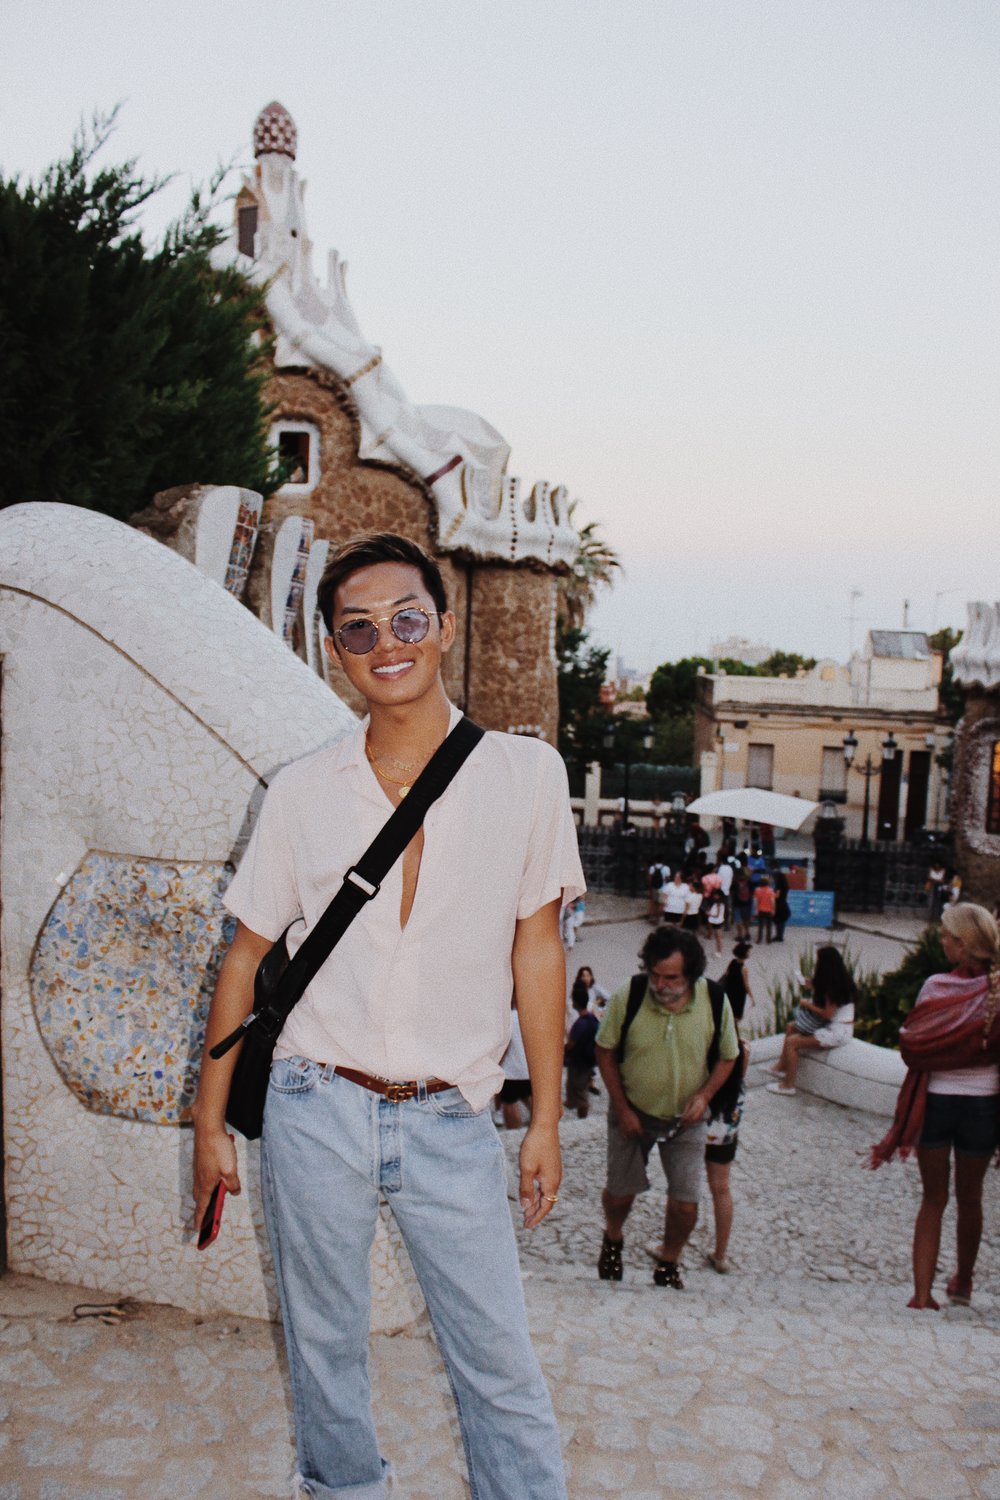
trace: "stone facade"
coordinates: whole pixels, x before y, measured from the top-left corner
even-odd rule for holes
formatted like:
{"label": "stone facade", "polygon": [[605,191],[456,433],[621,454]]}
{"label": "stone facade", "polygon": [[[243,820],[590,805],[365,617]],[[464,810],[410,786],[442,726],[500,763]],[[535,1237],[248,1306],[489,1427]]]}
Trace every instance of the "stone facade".
{"label": "stone facade", "polygon": [[1000,691],[975,686],[967,691],[965,713],[957,731],[954,747],[953,810],[956,866],[961,876],[964,896],[992,909],[1000,900],[1000,834],[989,832],[987,826],[990,785],[996,746],[1000,743]]}
{"label": "stone facade", "polygon": [[[877,770],[870,787],[870,832],[878,838],[908,837],[924,826],[937,826],[944,806],[943,785],[934,747],[944,741],[939,709],[940,656],[928,650],[902,655],[926,639],[917,633],[874,632],[848,667],[827,660],[791,679],[706,674],[698,679],[695,714],[695,760],[702,768],[702,792],[754,785],[820,802],[833,801],[846,820],[848,837],[859,837],[863,832],[865,782],[858,770],[870,760]],[[843,759],[843,740],[851,730],[858,741],[853,770],[849,771]],[[896,742],[895,765],[884,765],[881,747],[891,733]],[[882,640],[887,633],[901,639]]]}
{"label": "stone facade", "polygon": [[[536,561],[508,565],[442,551],[438,545],[436,508],[429,488],[404,466],[359,459],[360,425],[349,390],[326,371],[278,372],[269,384],[268,399],[275,409],[275,425],[306,423],[318,433],[317,479],[307,495],[294,485],[278,492],[264,504],[259,538],[247,588],[247,604],[274,629],[268,610],[273,541],[288,518],[301,516],[312,522],[316,540],[327,542],[331,551],[357,532],[389,529],[413,539],[437,558],[457,624],[455,645],[445,660],[444,679],[450,698],[486,728],[532,734],[556,743],[558,715],[554,636],[557,571]],[[341,671],[324,655],[319,659],[326,681],[359,714],[364,705]],[[292,646],[305,658],[304,623]]]}
{"label": "stone facade", "polygon": [[313,608],[315,589],[327,554],[359,531],[394,530],[426,546],[441,566],[459,630],[444,672],[448,693],[486,728],[537,734],[555,743],[558,713],[553,621],[558,575],[573,565],[579,544],[565,488],[540,481],[529,490],[507,472],[508,444],[480,415],[453,406],[418,406],[408,399],[377,346],[364,336],[347,296],[343,262],[330,251],[325,285],[313,274],[302,183],[295,168],[298,135],[288,110],[273,102],[259,116],[253,133],[256,164],[236,199],[234,231],[217,256],[261,282],[274,333],[274,372],[268,388],[273,442],[293,467],[290,481],[265,504],[245,602],[357,710],[361,706],[338,669],[327,665]]}
{"label": "stone facade", "polygon": [[958,646],[949,655],[954,679],[965,690],[965,713],[956,733],[953,751],[953,787],[952,810],[956,866],[962,879],[964,895],[991,908],[1000,901],[1000,605],[978,601],[967,604],[968,623]]}

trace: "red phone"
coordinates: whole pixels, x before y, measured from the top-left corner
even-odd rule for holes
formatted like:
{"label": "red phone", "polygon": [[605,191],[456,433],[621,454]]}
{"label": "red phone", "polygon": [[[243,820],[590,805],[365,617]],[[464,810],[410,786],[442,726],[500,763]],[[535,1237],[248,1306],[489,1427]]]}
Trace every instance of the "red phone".
{"label": "red phone", "polygon": [[220,1178],[213,1190],[200,1225],[197,1243],[197,1249],[203,1250],[212,1244],[219,1232],[227,1188],[224,1180]]}

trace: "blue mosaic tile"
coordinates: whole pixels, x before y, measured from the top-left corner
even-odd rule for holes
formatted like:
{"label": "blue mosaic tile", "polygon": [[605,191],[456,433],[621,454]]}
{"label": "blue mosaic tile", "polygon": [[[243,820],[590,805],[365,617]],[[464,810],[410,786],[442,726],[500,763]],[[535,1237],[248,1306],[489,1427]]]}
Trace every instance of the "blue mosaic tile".
{"label": "blue mosaic tile", "polygon": [[41,1035],[63,1079],[82,1104],[98,1113],[177,1126],[189,1121],[204,1041],[207,1013],[221,961],[236,926],[219,899],[233,873],[229,864],[140,859],[89,851],[55,903],[38,938],[30,972],[32,1000]]}

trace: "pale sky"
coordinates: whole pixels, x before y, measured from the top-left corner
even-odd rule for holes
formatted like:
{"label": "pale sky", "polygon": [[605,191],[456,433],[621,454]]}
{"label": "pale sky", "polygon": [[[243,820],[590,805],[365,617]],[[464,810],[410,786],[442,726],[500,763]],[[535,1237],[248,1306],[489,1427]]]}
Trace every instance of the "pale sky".
{"label": "pale sky", "polygon": [[641,668],[697,651],[734,632],[784,649],[847,658],[851,588],[857,588],[855,644],[868,626],[899,627],[906,598],[913,628],[964,624],[966,600],[1000,595],[996,545],[1000,452],[1000,9],[993,0],[402,0],[176,1],[160,8],[123,0],[26,0],[6,11],[0,66],[0,168],[32,177],[66,149],[80,117],[125,101],[108,160],[137,155],[144,171],[180,174],[148,222],[156,228],[220,159],[248,162],[255,115],[275,97],[294,115],[317,273],[333,246],[349,261],[348,287],[362,327],[417,403],[461,405],[483,414],[512,444],[511,472],[565,484],[622,557],[627,573],[592,616],[592,636]]}

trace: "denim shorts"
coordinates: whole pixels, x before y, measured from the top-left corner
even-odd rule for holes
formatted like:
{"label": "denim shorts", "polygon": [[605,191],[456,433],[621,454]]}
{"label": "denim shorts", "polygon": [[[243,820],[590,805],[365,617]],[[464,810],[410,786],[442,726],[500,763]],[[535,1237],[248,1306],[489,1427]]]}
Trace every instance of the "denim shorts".
{"label": "denim shorts", "polygon": [[924,1123],[919,1146],[930,1149],[946,1149],[953,1146],[957,1154],[991,1157],[998,1144],[998,1097],[928,1093]]}

